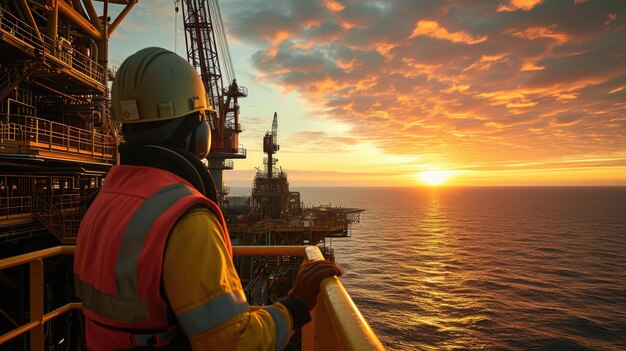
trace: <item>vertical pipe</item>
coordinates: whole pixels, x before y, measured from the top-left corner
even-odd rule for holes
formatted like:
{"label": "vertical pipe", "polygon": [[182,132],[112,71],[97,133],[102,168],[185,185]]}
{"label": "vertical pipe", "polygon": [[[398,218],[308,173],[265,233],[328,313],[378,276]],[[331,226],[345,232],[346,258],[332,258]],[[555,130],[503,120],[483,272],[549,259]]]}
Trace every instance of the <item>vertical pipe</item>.
{"label": "vertical pipe", "polygon": [[108,0],[104,0],[103,5],[103,19],[104,23],[102,24],[100,37],[98,41],[98,53],[99,55],[98,62],[104,69],[104,74],[102,79],[102,83],[106,85],[107,81],[108,59],[108,8],[109,2]]}
{"label": "vertical pipe", "polygon": [[56,42],[58,34],[58,11],[59,7],[58,4],[58,0],[52,0],[52,11],[48,14],[47,27],[47,36],[53,40],[53,44],[56,48]]}
{"label": "vertical pipe", "polygon": [[30,283],[30,318],[31,322],[39,322],[40,324],[30,331],[30,349],[37,351],[44,351],[44,339],[43,316],[44,307],[43,304],[43,293],[44,273],[43,260],[40,258],[29,263]]}

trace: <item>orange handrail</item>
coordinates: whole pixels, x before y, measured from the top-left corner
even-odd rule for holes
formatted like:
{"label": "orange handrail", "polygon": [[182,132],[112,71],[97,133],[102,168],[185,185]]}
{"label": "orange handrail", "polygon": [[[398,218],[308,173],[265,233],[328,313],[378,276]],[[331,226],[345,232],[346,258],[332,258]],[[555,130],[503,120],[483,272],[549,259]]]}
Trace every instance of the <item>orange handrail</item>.
{"label": "orange handrail", "polygon": [[[302,328],[302,349],[306,351],[315,350],[364,350],[384,350],[383,345],[359,311],[337,277],[327,278],[321,283],[317,306],[312,312],[312,321]],[[83,308],[81,303],[69,303],[55,310],[44,315],[43,283],[44,279],[43,259],[59,255],[73,255],[75,246],[59,246],[0,260],[0,270],[24,264],[30,264],[30,322],[0,336],[0,345],[18,336],[30,331],[30,350],[44,351],[44,336],[43,323],[71,310]],[[323,260],[324,258],[319,248],[315,246],[233,246],[233,252],[234,256],[295,256],[302,257],[308,260]]]}
{"label": "orange handrail", "polygon": [[0,144],[6,141],[22,143],[34,149],[49,150],[71,154],[77,154],[112,162],[115,149],[115,141],[108,135],[31,116],[17,115],[7,115],[4,121],[0,122]]}

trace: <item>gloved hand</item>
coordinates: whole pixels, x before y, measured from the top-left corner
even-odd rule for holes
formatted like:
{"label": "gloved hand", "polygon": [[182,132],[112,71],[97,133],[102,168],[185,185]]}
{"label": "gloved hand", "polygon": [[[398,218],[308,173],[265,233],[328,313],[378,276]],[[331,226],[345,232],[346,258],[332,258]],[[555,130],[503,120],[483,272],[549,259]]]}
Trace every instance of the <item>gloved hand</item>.
{"label": "gloved hand", "polygon": [[320,283],[324,278],[336,275],[340,277],[342,273],[338,266],[334,263],[329,261],[319,260],[321,261],[308,261],[302,264],[296,276],[295,282],[292,288],[288,293],[289,296],[297,299],[306,305],[309,310],[312,310],[315,306],[317,302],[317,295],[319,291]]}

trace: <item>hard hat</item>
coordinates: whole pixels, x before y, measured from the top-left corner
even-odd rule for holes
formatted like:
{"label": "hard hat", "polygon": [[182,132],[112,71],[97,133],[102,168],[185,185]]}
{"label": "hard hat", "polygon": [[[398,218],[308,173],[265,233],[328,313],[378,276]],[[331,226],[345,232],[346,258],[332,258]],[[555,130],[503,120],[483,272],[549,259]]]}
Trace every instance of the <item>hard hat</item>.
{"label": "hard hat", "polygon": [[163,121],[179,118],[197,111],[216,111],[211,108],[203,83],[195,69],[186,60],[174,53],[163,48],[151,47],[141,50],[127,58],[118,69],[111,90],[112,117],[115,122],[130,124]]}

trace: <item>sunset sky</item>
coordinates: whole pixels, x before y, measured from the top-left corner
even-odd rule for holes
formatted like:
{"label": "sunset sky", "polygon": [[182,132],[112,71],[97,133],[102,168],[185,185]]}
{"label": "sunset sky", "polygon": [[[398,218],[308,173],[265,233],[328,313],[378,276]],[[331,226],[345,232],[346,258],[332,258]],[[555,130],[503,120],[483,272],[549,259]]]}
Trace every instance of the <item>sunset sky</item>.
{"label": "sunset sky", "polygon": [[[626,1],[618,0],[383,1],[319,0],[268,1],[264,0],[220,1],[238,83],[249,88],[249,97],[240,101],[243,128],[240,141],[248,150],[248,159],[235,161],[235,170],[224,175],[228,186],[250,186],[256,167],[262,165],[262,136],[271,126],[274,111],[279,113],[279,165],[289,173],[291,186],[413,186],[421,186],[429,176],[443,174],[449,178],[444,185],[626,185]],[[159,46],[174,50],[175,14],[172,0],[142,0],[111,39],[110,64],[119,65],[125,57],[146,46]],[[179,13],[177,52],[185,57],[182,19]]]}

